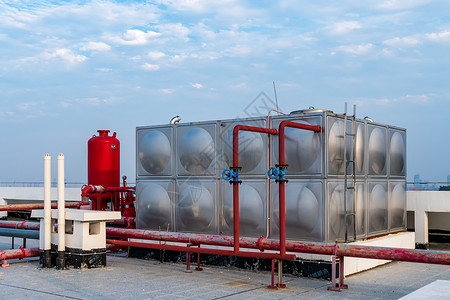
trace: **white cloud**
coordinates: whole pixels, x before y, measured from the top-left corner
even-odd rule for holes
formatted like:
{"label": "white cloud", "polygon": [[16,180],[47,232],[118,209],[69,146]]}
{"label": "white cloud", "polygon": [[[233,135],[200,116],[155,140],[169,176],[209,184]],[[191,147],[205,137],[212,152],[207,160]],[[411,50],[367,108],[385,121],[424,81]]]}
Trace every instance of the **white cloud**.
{"label": "white cloud", "polygon": [[430,2],[430,0],[388,0],[380,3],[375,6],[376,8],[384,10],[404,10],[424,5]]}
{"label": "white cloud", "polygon": [[343,52],[354,54],[357,55],[362,55],[366,54],[370,52],[374,46],[372,43],[368,43],[368,44],[357,45],[353,45],[341,46],[336,49]]}
{"label": "white cloud", "polygon": [[160,69],[160,66],[158,65],[148,63],[144,63],[141,67],[145,70],[150,71],[155,71]]}
{"label": "white cloud", "polygon": [[165,55],[165,53],[157,51],[150,51],[152,52],[148,52],[147,56],[151,59],[156,60],[163,58]]}
{"label": "white cloud", "polygon": [[136,29],[128,29],[123,35],[119,36],[107,36],[110,40],[116,43],[123,45],[144,45],[148,43],[150,39],[158,37],[162,34],[154,31],[143,31]]}
{"label": "white cloud", "polygon": [[335,23],[327,28],[331,34],[338,35],[348,34],[349,33],[357,29],[361,29],[363,27],[361,23],[356,21],[345,21],[343,22],[339,22]]}
{"label": "white cloud", "polygon": [[426,34],[425,37],[431,41],[435,41],[437,42],[444,41],[450,41],[450,31],[442,31],[444,32]]}
{"label": "white cloud", "polygon": [[171,94],[175,91],[172,89],[160,89],[159,91],[164,94]]}
{"label": "white cloud", "polygon": [[397,37],[395,38],[383,41],[383,44],[390,46],[402,48],[400,47],[412,47],[416,46],[420,44],[420,40],[416,38],[409,37],[405,37],[401,38]]}
{"label": "white cloud", "polygon": [[75,101],[78,103],[85,103],[91,105],[99,105],[101,101],[100,100],[98,97],[92,97],[88,98],[77,98]]}
{"label": "white cloud", "polygon": [[25,111],[30,109],[31,108],[36,106],[37,104],[38,103],[33,103],[29,102],[27,103],[21,103],[17,104],[17,108],[20,110],[21,110]]}
{"label": "white cloud", "polygon": [[86,43],[82,48],[81,46],[80,50],[85,51],[107,51],[111,50],[111,46],[103,42],[88,42],[90,43]]}
{"label": "white cloud", "polygon": [[200,89],[204,86],[202,84],[198,83],[195,83],[191,84],[191,86],[197,89]]}
{"label": "white cloud", "polygon": [[44,58],[48,59],[48,60],[56,58],[62,59],[62,60],[67,62],[70,64],[74,64],[83,62],[87,60],[87,57],[86,57],[82,55],[74,54],[70,49],[64,48],[60,48],[62,49],[57,49],[54,51],[50,53],[46,53],[44,54]]}
{"label": "white cloud", "polygon": [[189,40],[188,35],[191,34],[191,30],[182,24],[180,23],[169,23],[167,24],[157,25],[156,28],[160,31],[160,35],[166,37],[182,39],[182,40],[187,41]]}

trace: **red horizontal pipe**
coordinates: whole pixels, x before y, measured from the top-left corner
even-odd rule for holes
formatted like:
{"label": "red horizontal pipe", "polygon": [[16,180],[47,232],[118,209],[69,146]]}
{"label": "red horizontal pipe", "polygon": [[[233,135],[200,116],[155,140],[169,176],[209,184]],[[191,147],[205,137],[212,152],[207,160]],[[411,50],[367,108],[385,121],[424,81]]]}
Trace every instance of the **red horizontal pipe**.
{"label": "red horizontal pipe", "polygon": [[123,191],[124,192],[129,191],[136,190],[136,187],[128,186],[123,186],[121,187],[104,187],[105,191],[115,192],[119,192]]}
{"label": "red horizontal pipe", "polygon": [[[320,126],[316,126],[299,123],[289,121],[285,120],[280,123],[278,131],[279,133],[279,165],[285,165],[285,127],[290,127],[317,132],[320,132],[321,128]],[[279,217],[280,239],[280,254],[286,254],[286,239],[285,216],[285,181],[281,180],[279,182]]]}
{"label": "red horizontal pipe", "polygon": [[[250,126],[242,125],[236,125],[233,130],[233,168],[239,168],[239,131],[246,131],[264,133],[277,135],[277,129],[272,129],[261,127]],[[234,244],[234,251],[237,252],[239,251],[239,189],[239,182],[233,182],[233,225],[234,241],[236,241]]]}
{"label": "red horizontal pipe", "polygon": [[134,242],[119,240],[115,240],[107,239],[106,242],[110,244],[137,247],[143,248],[160,249],[174,251],[187,252],[207,254],[217,255],[232,256],[247,257],[269,259],[297,260],[295,255],[286,255],[282,256],[276,253],[249,252],[240,251],[236,253],[236,252],[229,250],[204,248],[181,246],[176,245],[158,244],[150,243]]}
{"label": "red horizontal pipe", "polygon": [[[45,204],[41,203],[35,203],[33,204],[24,204],[4,205],[0,205],[0,211],[20,211],[38,209],[43,209]],[[65,203],[65,207],[68,208],[79,208],[81,204],[80,202],[72,202],[70,203]],[[52,210],[57,208],[57,203],[52,203],[51,206]]]}
{"label": "red horizontal pipe", "polygon": [[[339,244],[312,242],[286,241],[286,251],[298,253],[307,253],[327,255],[333,255],[374,259],[392,260],[436,264],[450,265],[450,252],[426,250],[421,250],[398,248],[363,246],[348,244]],[[155,231],[136,229],[112,228],[106,228],[106,234],[110,237],[119,237],[163,241],[189,243],[197,245],[233,246],[234,242],[231,236],[197,234],[190,233],[168,232]],[[240,247],[247,248],[278,251],[280,248],[280,240],[263,239],[258,246],[258,238],[253,238],[241,237],[239,241]],[[39,230],[39,223],[34,222],[0,221],[0,227],[7,228],[18,228],[34,230]]]}
{"label": "red horizontal pipe", "polygon": [[101,185],[87,185],[83,187],[82,190],[81,196],[84,197],[89,196],[89,194],[94,193],[102,193],[105,191],[105,187]]}
{"label": "red horizontal pipe", "polygon": [[39,256],[40,253],[39,248],[29,248],[23,249],[25,248],[18,248],[20,249],[6,250],[1,250],[0,253],[0,260],[13,259],[19,258],[20,259],[27,257],[34,257]]}

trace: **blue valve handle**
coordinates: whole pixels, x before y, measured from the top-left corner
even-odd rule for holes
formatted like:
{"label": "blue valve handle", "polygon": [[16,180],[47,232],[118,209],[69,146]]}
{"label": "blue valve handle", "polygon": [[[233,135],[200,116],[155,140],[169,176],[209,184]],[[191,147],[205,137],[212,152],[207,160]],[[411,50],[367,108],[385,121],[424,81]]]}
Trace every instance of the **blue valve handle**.
{"label": "blue valve handle", "polygon": [[277,168],[273,167],[271,167],[270,169],[269,167],[268,173],[268,177],[271,179],[277,179],[278,175],[279,177],[280,172]]}
{"label": "blue valve handle", "polygon": [[222,178],[227,181],[231,180],[233,178],[234,172],[233,172],[229,169],[225,169],[222,173]]}

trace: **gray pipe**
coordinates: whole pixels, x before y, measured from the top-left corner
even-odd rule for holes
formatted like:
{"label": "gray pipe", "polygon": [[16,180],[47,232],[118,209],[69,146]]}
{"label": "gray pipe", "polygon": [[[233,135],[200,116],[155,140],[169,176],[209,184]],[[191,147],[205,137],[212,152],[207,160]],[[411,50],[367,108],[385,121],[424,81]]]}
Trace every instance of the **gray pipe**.
{"label": "gray pipe", "polygon": [[26,238],[39,240],[39,231],[33,230],[12,229],[8,228],[0,228],[0,236],[15,237],[22,238]]}

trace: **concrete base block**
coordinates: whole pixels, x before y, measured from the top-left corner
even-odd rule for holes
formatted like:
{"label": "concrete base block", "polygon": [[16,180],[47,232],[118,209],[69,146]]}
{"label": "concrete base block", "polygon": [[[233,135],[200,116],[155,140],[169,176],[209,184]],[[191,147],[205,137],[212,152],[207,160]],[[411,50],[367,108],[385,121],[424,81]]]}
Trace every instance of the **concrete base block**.
{"label": "concrete base block", "polygon": [[101,249],[85,250],[70,248],[66,248],[66,257],[67,265],[70,267],[83,269],[84,268],[97,268],[106,266],[106,248]]}
{"label": "concrete base block", "polygon": [[51,250],[40,250],[40,266],[43,268],[52,268],[54,265],[54,260],[52,260]]}

